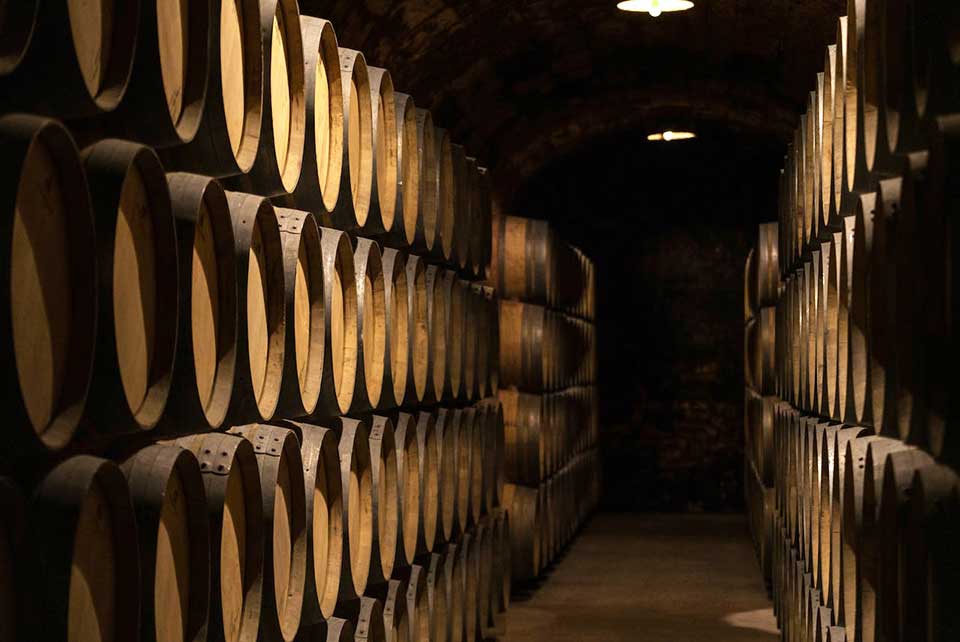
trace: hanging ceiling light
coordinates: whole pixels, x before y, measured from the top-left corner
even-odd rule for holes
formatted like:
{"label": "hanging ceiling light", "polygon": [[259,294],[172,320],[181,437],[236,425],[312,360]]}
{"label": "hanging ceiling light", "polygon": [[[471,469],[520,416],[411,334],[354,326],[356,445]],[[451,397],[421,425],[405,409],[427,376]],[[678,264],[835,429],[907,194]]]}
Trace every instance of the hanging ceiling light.
{"label": "hanging ceiling light", "polygon": [[658,17],[664,12],[674,12],[687,10],[693,8],[694,4],[691,0],[623,0],[617,4],[617,8],[624,11],[649,13],[653,17]]}
{"label": "hanging ceiling light", "polygon": [[676,131],[668,130],[661,133],[654,133],[647,136],[647,141],[659,141],[668,142],[692,139],[696,137],[695,133],[687,131]]}

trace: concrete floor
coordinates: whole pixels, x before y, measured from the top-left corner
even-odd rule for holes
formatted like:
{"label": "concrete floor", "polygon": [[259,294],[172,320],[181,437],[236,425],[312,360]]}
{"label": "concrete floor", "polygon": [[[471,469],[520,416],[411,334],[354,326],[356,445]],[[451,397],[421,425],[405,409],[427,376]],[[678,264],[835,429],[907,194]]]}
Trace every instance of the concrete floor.
{"label": "concrete floor", "polygon": [[514,598],[508,613],[506,642],[714,642],[770,642],[779,638],[770,603],[766,596],[744,517],[735,515],[604,515],[596,516],[540,584],[528,593]]}

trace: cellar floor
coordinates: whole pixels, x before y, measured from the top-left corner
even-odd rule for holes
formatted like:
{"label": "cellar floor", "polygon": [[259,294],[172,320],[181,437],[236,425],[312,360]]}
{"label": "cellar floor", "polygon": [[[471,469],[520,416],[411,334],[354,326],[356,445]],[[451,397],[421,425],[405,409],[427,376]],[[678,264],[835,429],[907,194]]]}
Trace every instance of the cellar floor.
{"label": "cellar floor", "polygon": [[636,515],[602,514],[595,516],[563,556],[532,591],[515,595],[508,612],[506,642],[580,642],[584,641],[677,642],[769,642],[777,639],[775,619],[766,595],[743,515]]}

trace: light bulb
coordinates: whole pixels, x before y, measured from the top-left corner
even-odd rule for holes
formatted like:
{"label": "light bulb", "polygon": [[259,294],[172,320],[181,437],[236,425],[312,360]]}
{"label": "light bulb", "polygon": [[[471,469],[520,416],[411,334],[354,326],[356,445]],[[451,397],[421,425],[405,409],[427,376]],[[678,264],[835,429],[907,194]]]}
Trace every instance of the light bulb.
{"label": "light bulb", "polygon": [[650,5],[649,12],[650,17],[657,17],[661,15],[662,11],[658,0],[652,0]]}
{"label": "light bulb", "polygon": [[668,130],[663,133],[663,140],[668,142],[672,140],[673,138],[673,132]]}

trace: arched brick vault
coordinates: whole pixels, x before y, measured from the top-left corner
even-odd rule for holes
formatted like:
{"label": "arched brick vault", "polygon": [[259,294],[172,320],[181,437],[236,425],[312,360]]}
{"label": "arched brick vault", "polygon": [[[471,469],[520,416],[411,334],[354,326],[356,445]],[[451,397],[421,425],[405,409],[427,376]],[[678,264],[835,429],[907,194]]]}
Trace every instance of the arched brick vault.
{"label": "arched brick vault", "polygon": [[655,18],[618,12],[613,0],[300,0],[301,11],[333,20],[341,45],[362,50],[372,64],[389,68],[399,90],[412,94],[419,106],[430,107],[437,121],[497,172],[498,190],[506,201],[547,162],[611,133],[700,121],[728,123],[730,127],[783,142],[789,138],[818,71],[822,71],[825,46],[835,40],[836,17],[843,12],[844,0],[699,0],[694,11]]}

